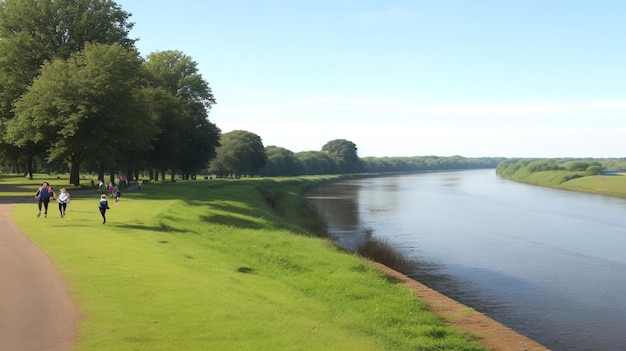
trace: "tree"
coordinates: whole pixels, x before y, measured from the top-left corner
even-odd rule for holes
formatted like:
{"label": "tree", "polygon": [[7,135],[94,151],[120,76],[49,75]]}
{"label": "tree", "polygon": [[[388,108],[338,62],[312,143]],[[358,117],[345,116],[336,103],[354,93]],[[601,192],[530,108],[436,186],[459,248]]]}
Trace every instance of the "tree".
{"label": "tree", "polygon": [[220,141],[221,146],[217,147],[215,160],[211,163],[211,169],[219,176],[233,175],[238,178],[243,175],[255,175],[267,163],[267,156],[261,139],[257,134],[242,130],[237,130],[222,134]]}
{"label": "tree", "polygon": [[328,153],[335,161],[338,166],[341,173],[354,173],[359,171],[363,168],[357,153],[357,148],[354,143],[344,139],[335,139],[327,143],[322,147],[322,151]]}
{"label": "tree", "polygon": [[150,145],[154,132],[151,122],[141,110],[136,98],[135,90],[141,62],[135,50],[128,50],[116,45],[88,44],[83,52],[73,55],[67,60],[57,59],[45,64],[39,77],[16,104],[15,117],[7,125],[7,140],[19,146],[31,143],[45,145],[49,154],[48,160],[61,159],[68,162],[70,173],[70,183],[78,186],[80,165],[86,158],[96,159],[122,152],[147,149]]}
{"label": "tree", "polygon": [[263,168],[261,174],[265,176],[296,176],[302,174],[302,167],[299,161],[293,152],[284,148],[276,146],[268,146],[265,150],[267,157],[267,163]]}
{"label": "tree", "polygon": [[[135,40],[128,38],[128,34],[134,25],[128,21],[130,14],[123,11],[114,1],[106,0],[2,0],[0,4],[0,135],[6,135],[6,123],[14,117],[13,110],[16,102],[39,75],[44,62],[56,59],[67,59],[73,54],[82,50],[86,43],[116,44],[128,49],[133,49]],[[24,143],[20,149],[23,155],[21,159],[26,160],[29,173],[33,156],[45,149],[41,145]],[[7,148],[6,139],[0,144],[0,148]]]}
{"label": "tree", "polygon": [[591,165],[587,167],[585,171],[586,173],[586,175],[599,175],[602,173],[603,169],[604,168],[600,165]]}
{"label": "tree", "polygon": [[197,63],[187,56],[178,51],[163,51],[150,54],[145,62],[144,67],[148,77],[149,87],[153,90],[149,93],[161,98],[154,100],[155,106],[149,107],[159,127],[155,148],[150,157],[162,173],[169,168],[173,176],[175,168],[181,170],[185,179],[206,166],[209,161],[215,157],[216,148],[219,144],[220,129],[208,120],[208,113],[211,107],[216,101],[208,84],[198,72]]}
{"label": "tree", "polygon": [[302,165],[303,169],[303,174],[310,175],[333,174],[339,173],[339,170],[336,164],[335,159],[330,156],[327,152],[319,151],[305,151],[303,152],[296,153],[297,158]]}

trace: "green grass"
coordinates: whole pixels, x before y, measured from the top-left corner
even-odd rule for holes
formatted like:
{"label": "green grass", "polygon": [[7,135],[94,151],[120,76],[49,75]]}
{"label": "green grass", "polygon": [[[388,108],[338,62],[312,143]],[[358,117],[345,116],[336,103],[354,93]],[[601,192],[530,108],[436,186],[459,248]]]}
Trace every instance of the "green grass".
{"label": "green grass", "polygon": [[560,185],[560,188],[591,193],[614,196],[626,197],[626,176],[620,175],[605,176],[603,175],[598,175],[596,176],[587,176],[580,178],[573,179]]}
{"label": "green grass", "polygon": [[99,193],[92,189],[71,191],[72,198],[66,218],[62,219],[53,205],[47,219],[35,217],[36,205],[32,196],[41,179],[31,182],[19,177],[2,176],[0,180],[0,196],[19,194],[32,199],[31,203],[15,205],[13,216],[21,229],[55,261],[60,271],[67,280],[84,316],[80,324],[78,350],[481,350],[474,338],[448,326],[426,308],[407,286],[397,284],[360,257],[343,252],[325,239],[310,235],[323,229],[302,198],[302,192],[310,186],[328,181],[329,177],[190,181],[146,185],[141,192],[124,193],[117,207],[111,200],[107,223],[103,226],[97,207]]}
{"label": "green grass", "polygon": [[519,172],[507,177],[512,180],[519,182],[567,190],[621,197],[626,197],[626,176],[620,175],[587,175],[580,171],[553,170],[549,171],[541,171],[530,173]]}

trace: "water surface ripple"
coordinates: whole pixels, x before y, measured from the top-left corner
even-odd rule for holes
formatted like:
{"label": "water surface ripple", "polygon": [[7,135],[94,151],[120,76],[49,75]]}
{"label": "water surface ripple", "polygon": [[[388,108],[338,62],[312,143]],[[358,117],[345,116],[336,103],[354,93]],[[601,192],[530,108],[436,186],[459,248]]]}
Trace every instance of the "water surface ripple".
{"label": "water surface ripple", "polygon": [[364,229],[371,228],[375,237],[385,240],[416,262],[415,268],[406,274],[443,293],[479,311],[554,350],[626,350],[626,215],[626,200],[520,184],[497,177],[494,170],[474,170],[430,173],[372,178],[336,183],[317,188],[309,195],[328,222],[332,235],[342,247],[353,248],[365,239]]}

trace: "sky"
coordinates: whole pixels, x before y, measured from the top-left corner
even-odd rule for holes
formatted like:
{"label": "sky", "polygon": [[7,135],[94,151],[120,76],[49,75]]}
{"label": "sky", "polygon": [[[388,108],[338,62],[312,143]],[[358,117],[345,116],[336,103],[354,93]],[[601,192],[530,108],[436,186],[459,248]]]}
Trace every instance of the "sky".
{"label": "sky", "polygon": [[242,129],[260,135],[265,146],[275,145],[295,152],[319,150],[329,141],[343,138],[356,144],[359,157],[463,156],[468,157],[626,157],[626,0],[408,0],[404,1],[354,0],[116,0],[122,9],[132,14],[130,21],[136,23],[129,36],[139,39],[136,45],[142,57],[157,51],[179,50],[198,64],[198,70],[212,90],[217,101],[208,116],[224,133]]}

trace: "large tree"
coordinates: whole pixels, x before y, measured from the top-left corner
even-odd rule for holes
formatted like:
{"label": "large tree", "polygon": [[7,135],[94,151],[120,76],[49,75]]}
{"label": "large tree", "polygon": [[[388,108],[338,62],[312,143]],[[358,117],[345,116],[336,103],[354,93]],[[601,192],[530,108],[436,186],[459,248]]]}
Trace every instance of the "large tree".
{"label": "large tree", "polygon": [[[134,40],[127,37],[134,23],[128,22],[130,14],[123,11],[114,1],[108,0],[1,0],[0,5],[0,135],[5,135],[6,122],[14,117],[13,109],[16,102],[39,74],[44,63],[56,59],[67,59],[74,53],[81,51],[87,43],[116,44],[129,49],[134,48]],[[41,144],[23,144],[20,149],[23,155],[20,159],[27,160],[30,174],[30,160],[43,149]],[[0,148],[11,147],[0,140]]]}
{"label": "large tree", "polygon": [[296,158],[298,159],[301,164],[303,168],[303,174],[312,175],[331,174],[335,174],[340,173],[335,161],[328,153],[321,151],[303,151],[295,154]]}
{"label": "large tree", "polygon": [[357,153],[357,147],[353,142],[343,139],[336,139],[326,143],[322,148],[322,151],[328,153],[335,161],[341,173],[354,173],[360,171],[362,168],[361,162]]}
{"label": "large tree", "polygon": [[57,59],[45,64],[41,74],[23,96],[16,102],[15,117],[7,125],[7,140],[19,146],[31,143],[45,145],[49,154],[49,160],[62,159],[68,163],[70,170],[70,183],[78,186],[80,164],[86,159],[96,159],[134,150],[142,150],[149,147],[153,136],[152,122],[142,110],[140,105],[137,101],[135,92],[141,61],[136,50],[128,50],[116,45],[88,44],[82,52],[73,55],[67,60]]}
{"label": "large tree", "polygon": [[296,176],[301,174],[302,170],[302,165],[293,152],[285,148],[276,146],[267,146],[266,148],[267,162],[261,172],[263,176]]}
{"label": "large tree", "polygon": [[166,169],[170,169],[173,176],[175,170],[180,170],[184,177],[189,177],[201,169],[205,168],[210,160],[215,157],[215,150],[219,143],[220,129],[208,120],[208,113],[211,107],[216,101],[208,84],[199,72],[196,63],[188,56],[178,51],[172,50],[152,53],[148,56],[144,66],[148,76],[150,93],[162,96],[162,101],[155,101],[156,105],[150,108],[159,126],[159,131],[153,152],[150,157],[154,164],[163,174]]}
{"label": "large tree", "polygon": [[229,175],[233,175],[238,178],[243,175],[255,176],[264,167],[267,161],[267,156],[261,139],[257,134],[242,130],[235,130],[222,135],[220,141],[221,145],[217,149],[217,154],[215,159],[211,165],[211,169],[220,176]]}

